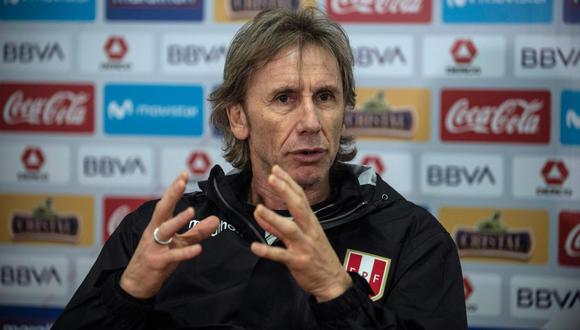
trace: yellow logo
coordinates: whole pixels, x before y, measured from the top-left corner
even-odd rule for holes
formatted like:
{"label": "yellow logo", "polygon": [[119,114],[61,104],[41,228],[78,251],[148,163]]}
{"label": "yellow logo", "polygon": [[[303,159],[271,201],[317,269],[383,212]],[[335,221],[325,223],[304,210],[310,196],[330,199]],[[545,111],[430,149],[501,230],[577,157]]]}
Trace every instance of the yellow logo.
{"label": "yellow logo", "polygon": [[549,216],[547,211],[541,210],[470,208],[450,208],[440,209],[440,220],[443,225],[452,236],[457,246],[460,256],[463,261],[540,264],[545,264],[548,260],[548,230]]}
{"label": "yellow logo", "polygon": [[14,195],[0,194],[0,225],[9,230],[0,232],[0,242],[13,243],[17,244],[21,243],[56,244],[72,244],[86,246],[92,245],[94,241],[94,202],[93,197],[72,195]]}
{"label": "yellow logo", "polygon": [[214,3],[214,19],[216,22],[223,23],[243,22],[253,18],[256,14],[262,10],[279,7],[296,9],[299,7],[316,7],[316,0],[299,0],[257,1],[247,0],[243,1],[237,0],[216,0]]}
{"label": "yellow logo", "polygon": [[346,133],[357,138],[410,140],[415,141],[429,141],[430,129],[429,112],[430,108],[430,91],[426,89],[393,89],[359,88],[357,92],[357,104],[353,110],[346,113],[345,117]]}

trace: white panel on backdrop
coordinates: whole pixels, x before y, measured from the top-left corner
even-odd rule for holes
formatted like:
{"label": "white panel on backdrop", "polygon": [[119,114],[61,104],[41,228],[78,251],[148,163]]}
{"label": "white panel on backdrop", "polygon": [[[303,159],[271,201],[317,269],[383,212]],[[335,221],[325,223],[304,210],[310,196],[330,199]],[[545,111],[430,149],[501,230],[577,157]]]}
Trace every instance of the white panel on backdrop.
{"label": "white panel on backdrop", "polygon": [[161,155],[161,178],[163,186],[169,186],[175,179],[182,170],[189,170],[189,177],[188,190],[199,190],[197,186],[197,182],[207,179],[211,169],[215,165],[220,165],[226,174],[233,168],[223,158],[221,148],[209,148],[201,147],[176,147],[163,149]]}
{"label": "white panel on backdrop", "polygon": [[160,57],[162,61],[162,68],[163,72],[173,74],[207,74],[220,76],[223,69],[228,48],[232,35],[228,34],[193,34],[172,34],[162,36],[162,53]]}
{"label": "white panel on backdrop", "polygon": [[70,71],[72,61],[72,35],[65,33],[25,33],[20,32],[16,33],[9,33],[3,31],[0,35],[0,48],[2,51],[2,57],[0,63],[0,72],[11,72],[46,73],[66,73]]}
{"label": "white panel on backdrop", "polygon": [[117,33],[82,33],[80,37],[79,58],[80,71],[86,73],[149,73],[153,71],[154,64],[154,52],[153,35],[142,33],[125,33],[121,34]]}
{"label": "white panel on backdrop", "polygon": [[499,275],[491,273],[482,273],[464,272],[464,290],[466,298],[466,309],[469,316],[499,316],[502,309],[502,296],[501,279]]}
{"label": "white panel on backdrop", "polygon": [[550,319],[554,320],[564,317],[574,317],[578,322],[578,316],[580,312],[580,281],[576,278],[551,277],[535,276],[521,276],[517,275],[511,278],[510,287],[510,305],[511,314],[516,317],[530,319]]}
{"label": "white panel on backdrop", "polygon": [[557,199],[568,200],[580,200],[580,158],[576,158],[556,156],[552,157],[546,156],[515,156],[513,163],[513,192],[516,197]]}
{"label": "white panel on backdrop", "polygon": [[22,143],[8,144],[4,143],[0,145],[0,166],[2,169],[0,172],[0,181],[6,183],[26,183],[37,184],[41,183],[54,184],[65,184],[70,182],[70,147],[63,145],[57,145],[32,143],[28,144]]}
{"label": "white panel on backdrop", "polygon": [[411,76],[414,72],[415,53],[414,52],[414,42],[411,36],[386,36],[382,34],[373,35],[371,34],[351,34],[350,40],[354,58],[354,72],[356,77],[384,78],[391,77]]}
{"label": "white panel on backdrop", "polygon": [[428,153],[421,156],[421,192],[428,195],[483,197],[498,197],[502,195],[503,189],[503,161],[501,156],[491,155],[484,156],[475,154]]}
{"label": "white panel on backdrop", "polygon": [[390,185],[402,194],[409,194],[412,190],[412,159],[410,153],[392,152],[375,152],[359,150],[356,156],[352,163],[362,164],[366,166],[373,167],[378,174]]}
{"label": "white panel on backdrop", "polygon": [[64,257],[51,256],[50,259],[44,256],[18,255],[12,255],[4,254],[0,256],[0,267],[2,270],[2,280],[0,283],[0,302],[6,303],[10,303],[10,298],[15,296],[26,298],[33,304],[44,304],[67,296],[69,284],[68,279],[69,271],[68,260]]}
{"label": "white panel on backdrop", "polygon": [[494,77],[501,77],[505,75],[505,56],[506,42],[503,37],[495,36],[470,36],[466,35],[462,36],[450,36],[428,36],[424,38],[423,43],[422,63],[423,73],[429,77],[485,78]]}
{"label": "white panel on backdrop", "polygon": [[129,187],[130,186],[139,187],[147,187],[152,185],[153,181],[153,158],[151,148],[141,146],[121,147],[102,145],[92,145],[90,146],[80,146],[77,167],[79,180],[81,184],[91,185]]}
{"label": "white panel on backdrop", "polygon": [[530,36],[519,36],[515,38],[514,61],[515,72],[516,76],[524,78],[547,78],[578,79],[580,76],[580,38],[545,36],[536,37]]}

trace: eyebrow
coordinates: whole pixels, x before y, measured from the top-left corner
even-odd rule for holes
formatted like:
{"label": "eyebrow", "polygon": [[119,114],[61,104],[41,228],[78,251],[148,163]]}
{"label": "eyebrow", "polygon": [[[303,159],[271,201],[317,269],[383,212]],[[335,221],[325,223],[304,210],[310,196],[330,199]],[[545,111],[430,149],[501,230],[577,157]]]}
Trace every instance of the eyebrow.
{"label": "eyebrow", "polygon": [[273,96],[277,95],[281,93],[290,93],[288,92],[294,93],[299,89],[296,85],[287,84],[276,88],[272,89],[269,94]]}
{"label": "eyebrow", "polygon": [[335,94],[337,94],[340,92],[340,88],[337,86],[333,84],[325,84],[320,86],[319,86],[315,89],[318,91],[322,90],[326,90],[331,92]]}
{"label": "eyebrow", "polygon": [[[295,93],[300,88],[295,85],[291,84],[286,84],[271,90],[269,94],[274,96],[275,95],[282,93]],[[337,85],[331,84],[322,84],[324,85],[317,86],[315,90],[317,92],[324,90],[329,91],[335,94],[338,94],[340,90]]]}

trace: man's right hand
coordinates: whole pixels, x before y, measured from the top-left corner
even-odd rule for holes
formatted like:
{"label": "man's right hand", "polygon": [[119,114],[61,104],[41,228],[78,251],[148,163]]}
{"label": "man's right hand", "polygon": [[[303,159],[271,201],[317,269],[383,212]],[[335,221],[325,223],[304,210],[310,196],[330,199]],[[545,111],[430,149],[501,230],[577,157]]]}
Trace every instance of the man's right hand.
{"label": "man's right hand", "polygon": [[[173,217],[172,216],[176,203],[181,197],[185,189],[189,174],[184,170],[164,193],[160,201],[156,204],[151,221],[145,230],[131,259],[120,280],[120,285],[123,290],[134,297],[142,299],[149,298],[157,294],[166,279],[175,269],[180,262],[195,257],[201,253],[201,247],[200,242],[211,235],[216,229],[219,224],[219,219],[214,216],[207,217],[196,226],[181,234],[176,234],[178,230],[187,224],[194,215],[194,210],[190,207]],[[174,238],[169,245],[163,245],[154,241],[153,234],[156,228],[159,228],[157,238],[164,241]]]}

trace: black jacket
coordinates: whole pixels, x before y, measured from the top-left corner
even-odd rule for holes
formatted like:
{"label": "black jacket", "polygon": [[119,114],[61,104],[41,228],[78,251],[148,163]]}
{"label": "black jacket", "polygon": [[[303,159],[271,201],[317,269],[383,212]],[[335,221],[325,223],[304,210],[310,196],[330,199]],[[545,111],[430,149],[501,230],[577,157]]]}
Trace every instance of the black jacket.
{"label": "black jacket", "polygon": [[[467,329],[462,276],[457,250],[450,236],[430,213],[406,200],[370,169],[352,165],[338,164],[331,170],[332,194],[328,201],[312,206],[340,260],[346,265],[345,257],[350,253],[353,286],[342,295],[326,303],[318,303],[298,286],[285,266],[253,255],[248,247],[252,240],[265,241],[266,234],[255,222],[252,215],[253,207],[246,203],[251,176],[247,173],[224,175],[219,167],[214,167],[207,181],[200,183],[202,191],[184,195],[176,207],[176,213],[192,205],[196,211],[196,218],[190,222],[190,226],[209,215],[217,215],[221,221],[216,233],[202,243],[203,251],[198,257],[180,264],[155,297],[145,301],[133,298],[119,288],[119,279],[151,217],[156,201],[148,202],[126,217],[104,246],[94,266],[55,324],[54,329],[89,328],[184,328],[231,329]],[[369,270],[363,275],[374,280],[376,294],[363,277],[355,272],[363,272],[363,268]],[[385,281],[380,281],[382,272],[388,270]],[[364,259],[366,267],[356,267]],[[267,236],[269,243],[276,238]]]}

